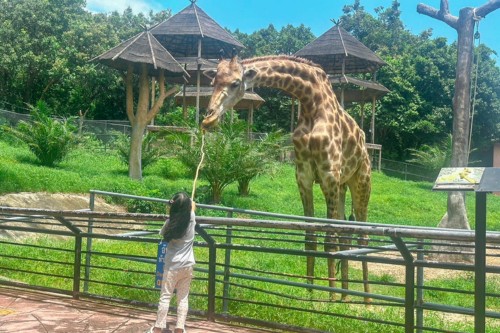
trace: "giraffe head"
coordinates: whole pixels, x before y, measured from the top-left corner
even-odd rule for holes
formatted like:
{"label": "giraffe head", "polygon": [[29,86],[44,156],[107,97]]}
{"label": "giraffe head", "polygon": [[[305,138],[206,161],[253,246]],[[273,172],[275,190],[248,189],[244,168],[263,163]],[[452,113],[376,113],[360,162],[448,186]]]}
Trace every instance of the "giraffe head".
{"label": "giraffe head", "polygon": [[219,63],[216,70],[208,70],[203,73],[212,79],[212,84],[214,88],[212,96],[209,102],[206,116],[202,123],[202,128],[209,130],[217,125],[221,116],[243,98],[246,89],[250,87],[251,81],[255,76],[256,70],[246,70],[235,55],[232,59],[222,59]]}

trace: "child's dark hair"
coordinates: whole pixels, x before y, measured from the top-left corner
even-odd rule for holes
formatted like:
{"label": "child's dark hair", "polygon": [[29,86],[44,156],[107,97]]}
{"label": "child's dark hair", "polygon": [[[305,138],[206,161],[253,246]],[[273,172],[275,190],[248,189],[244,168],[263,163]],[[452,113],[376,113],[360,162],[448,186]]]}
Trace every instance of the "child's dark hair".
{"label": "child's dark hair", "polygon": [[192,204],[191,200],[188,195],[184,192],[179,192],[174,195],[170,201],[170,210],[169,221],[166,228],[164,235],[163,234],[164,240],[169,241],[173,239],[177,239],[183,237],[186,233],[191,217]]}

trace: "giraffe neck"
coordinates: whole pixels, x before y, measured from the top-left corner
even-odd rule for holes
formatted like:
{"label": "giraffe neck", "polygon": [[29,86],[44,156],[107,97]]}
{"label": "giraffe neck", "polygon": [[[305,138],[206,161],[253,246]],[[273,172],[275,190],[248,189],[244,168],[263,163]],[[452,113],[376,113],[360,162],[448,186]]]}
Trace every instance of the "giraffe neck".
{"label": "giraffe neck", "polygon": [[313,112],[321,109],[321,105],[325,103],[338,103],[333,94],[330,83],[324,71],[317,65],[304,59],[286,56],[271,56],[248,59],[241,62],[245,69],[254,69],[257,73],[250,86],[261,87],[270,87],[279,89],[289,93],[300,101],[305,111]]}

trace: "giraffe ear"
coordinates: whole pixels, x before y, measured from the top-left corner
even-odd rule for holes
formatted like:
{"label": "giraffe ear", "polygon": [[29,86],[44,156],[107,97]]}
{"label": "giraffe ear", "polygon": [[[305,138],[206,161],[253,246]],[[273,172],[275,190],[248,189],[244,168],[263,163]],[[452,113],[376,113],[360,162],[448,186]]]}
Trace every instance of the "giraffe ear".
{"label": "giraffe ear", "polygon": [[208,69],[203,72],[203,76],[204,75],[208,78],[212,80],[215,78],[216,74],[216,69]]}
{"label": "giraffe ear", "polygon": [[254,79],[257,74],[257,71],[254,69],[245,69],[243,75],[243,80],[245,81],[249,81]]}
{"label": "giraffe ear", "polygon": [[257,75],[257,71],[254,69],[245,69],[243,75],[243,80],[245,91],[254,85],[251,82],[255,77]]}

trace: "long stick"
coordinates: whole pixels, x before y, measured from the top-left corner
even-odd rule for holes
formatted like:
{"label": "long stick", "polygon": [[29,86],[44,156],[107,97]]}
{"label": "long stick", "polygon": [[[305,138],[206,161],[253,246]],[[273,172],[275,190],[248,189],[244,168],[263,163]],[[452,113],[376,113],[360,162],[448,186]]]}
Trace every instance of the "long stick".
{"label": "long stick", "polygon": [[197,180],[199,175],[199,171],[203,162],[205,154],[204,149],[205,139],[204,141],[205,136],[205,132],[203,130],[202,134],[201,153],[201,158],[196,170],[195,177],[193,183],[193,187],[192,192],[191,199],[194,200],[195,193]]}

